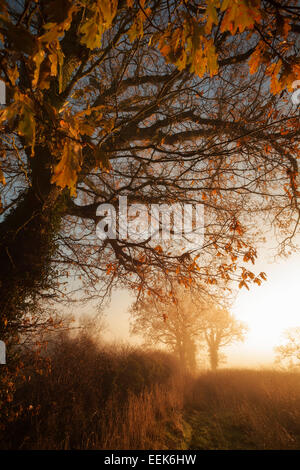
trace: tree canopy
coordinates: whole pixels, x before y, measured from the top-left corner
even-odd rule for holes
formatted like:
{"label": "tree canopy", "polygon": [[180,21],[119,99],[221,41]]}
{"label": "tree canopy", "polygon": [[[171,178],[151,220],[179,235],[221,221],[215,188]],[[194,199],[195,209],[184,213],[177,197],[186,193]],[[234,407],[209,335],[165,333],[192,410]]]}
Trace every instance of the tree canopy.
{"label": "tree canopy", "polygon": [[[47,0],[19,0],[0,3],[0,74],[6,85],[7,101],[0,114],[1,134],[1,190],[2,212],[0,224],[0,280],[1,332],[8,335],[24,311],[39,297],[63,296],[68,276],[77,275],[74,290],[81,284],[88,291],[97,286],[97,295],[105,297],[112,287],[122,285],[136,290],[163,295],[161,287],[171,296],[173,279],[187,286],[198,280],[209,287],[236,279],[245,288],[252,282],[259,284],[266,274],[254,275],[245,263],[255,261],[257,244],[269,224],[277,227],[282,240],[289,241],[296,232],[300,216],[298,201],[299,114],[289,95],[299,75],[299,52],[300,10],[296,1],[240,0],[229,1],[107,0],[89,1]],[[181,254],[166,251],[161,246],[116,239],[99,240],[96,235],[97,208],[100,203],[118,204],[119,195],[127,195],[129,203],[199,203],[205,208],[204,244],[193,252]],[[164,276],[164,283],[157,283],[157,276]]]}

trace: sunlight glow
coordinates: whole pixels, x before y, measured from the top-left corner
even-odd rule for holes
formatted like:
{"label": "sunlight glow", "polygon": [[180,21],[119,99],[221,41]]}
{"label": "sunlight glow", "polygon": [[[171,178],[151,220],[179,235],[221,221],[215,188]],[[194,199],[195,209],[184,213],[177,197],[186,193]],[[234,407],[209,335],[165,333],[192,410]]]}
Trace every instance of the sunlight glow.
{"label": "sunlight glow", "polygon": [[228,350],[228,365],[262,365],[271,364],[274,358],[274,353],[273,348],[281,342],[283,332],[287,328],[300,325],[299,287],[300,271],[300,255],[295,254],[289,258],[273,264],[260,264],[256,268],[260,267],[267,273],[268,279],[260,286],[254,286],[248,291],[244,290],[240,291],[233,309],[233,313],[240,319],[246,322],[250,328],[244,343],[235,345]]}

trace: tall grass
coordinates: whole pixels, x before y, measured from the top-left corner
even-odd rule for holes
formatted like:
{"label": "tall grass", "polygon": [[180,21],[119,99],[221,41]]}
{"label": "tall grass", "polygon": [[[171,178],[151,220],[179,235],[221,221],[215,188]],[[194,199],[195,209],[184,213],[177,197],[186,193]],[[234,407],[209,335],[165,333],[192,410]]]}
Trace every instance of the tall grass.
{"label": "tall grass", "polygon": [[26,380],[19,385],[14,396],[15,405],[21,404],[23,411],[7,426],[1,437],[0,448],[35,449],[139,449],[163,447],[161,440],[168,421],[173,420],[175,425],[178,414],[174,411],[182,408],[183,397],[181,376],[176,373],[177,368],[175,360],[172,356],[158,351],[147,352],[124,346],[100,346],[89,337],[83,334],[75,338],[63,333],[54,343],[50,343],[45,353],[50,360],[51,368],[47,370],[32,370],[29,363],[25,368]]}
{"label": "tall grass", "polygon": [[196,381],[187,399],[188,417],[194,427],[194,442],[190,444],[196,448],[243,449],[299,449],[300,443],[300,374],[293,372],[283,372],[275,370],[262,370],[258,371],[244,370],[221,370],[216,373],[203,373]]}
{"label": "tall grass", "polygon": [[203,372],[196,377],[191,377],[178,372],[178,364],[172,356],[158,351],[147,351],[118,345],[100,346],[88,334],[80,334],[75,337],[62,332],[43,352],[47,368],[43,366],[43,359],[33,362],[34,354],[30,354],[24,359],[23,380],[16,381],[13,399],[8,405],[16,410],[0,429],[0,449],[249,449],[300,449],[300,374],[279,371],[221,370],[215,373]]}

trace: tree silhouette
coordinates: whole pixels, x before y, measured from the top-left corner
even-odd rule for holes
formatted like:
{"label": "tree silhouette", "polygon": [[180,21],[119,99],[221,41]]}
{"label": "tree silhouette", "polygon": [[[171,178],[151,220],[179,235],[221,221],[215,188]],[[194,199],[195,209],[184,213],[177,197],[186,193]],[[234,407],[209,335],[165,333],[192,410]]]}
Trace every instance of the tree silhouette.
{"label": "tree silhouette", "polygon": [[199,339],[201,330],[200,325],[200,311],[196,310],[191,298],[188,289],[176,289],[175,302],[169,300],[159,301],[159,299],[148,297],[133,304],[131,308],[131,333],[143,336],[146,346],[158,345],[162,345],[172,352],[176,355],[182,368],[194,372],[197,366],[196,361],[196,357],[199,346]]}
{"label": "tree silhouette", "polygon": [[135,302],[131,308],[132,323],[131,328],[132,333],[142,335],[148,345],[158,344],[163,345],[176,354],[183,367],[192,371],[196,370],[196,357],[199,349],[203,349],[203,342],[207,345],[211,369],[215,371],[220,363],[220,350],[225,347],[237,341],[243,341],[248,326],[235,318],[227,309],[218,305],[217,297],[213,298],[201,291],[184,289],[180,285],[176,290],[174,301],[164,299],[160,301],[154,298],[145,297]]}
{"label": "tree silhouette", "polygon": [[220,363],[220,350],[225,347],[237,341],[243,341],[247,330],[247,326],[243,322],[239,321],[228,311],[226,309],[214,306],[210,306],[201,320],[201,325],[203,329],[203,335],[207,345],[211,369],[216,371]]}
{"label": "tree silhouette", "polygon": [[300,327],[294,327],[286,330],[284,334],[285,340],[285,344],[280,345],[275,348],[276,356],[276,362],[282,366],[286,366],[290,368],[300,368]]}

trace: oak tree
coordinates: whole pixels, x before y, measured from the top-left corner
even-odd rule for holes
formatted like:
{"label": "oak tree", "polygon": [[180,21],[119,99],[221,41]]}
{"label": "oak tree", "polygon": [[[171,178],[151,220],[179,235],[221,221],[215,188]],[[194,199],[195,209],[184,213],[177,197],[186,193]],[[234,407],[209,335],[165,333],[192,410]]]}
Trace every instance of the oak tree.
{"label": "oak tree", "polygon": [[214,305],[210,305],[203,314],[201,321],[201,325],[203,330],[203,334],[207,347],[211,370],[215,372],[220,364],[221,353],[221,350],[225,347],[229,346],[234,343],[239,341],[243,341],[248,328],[246,324],[238,320],[225,308]]}
{"label": "oak tree", "polygon": [[[199,309],[200,301],[198,298],[197,309],[188,290],[177,287],[174,302],[169,299],[160,300],[158,297],[151,298],[148,296],[133,303],[130,310],[131,314],[131,333],[142,336],[146,346],[157,346],[164,347],[176,356],[182,369],[194,372],[197,368],[197,356],[200,338],[203,331],[201,324],[202,314],[201,309]],[[202,310],[204,303],[202,299]]]}
{"label": "oak tree", "polygon": [[[13,333],[24,313],[41,298],[62,297],[69,278],[74,275],[73,290],[97,288],[96,294],[104,298],[115,285],[162,295],[172,293],[173,279],[187,286],[199,280],[209,286],[238,279],[240,287],[248,287],[251,282],[260,283],[265,275],[255,276],[245,263],[255,261],[257,243],[268,224],[276,226],[283,240],[289,241],[297,230],[299,218],[298,197],[299,117],[297,107],[287,99],[299,74],[299,7],[296,1],[246,0],[172,1],[166,0],[8,0],[0,2],[0,75],[6,85],[7,101],[0,114],[1,136],[0,148],[2,213],[0,224],[0,302],[1,314],[0,335],[3,339]],[[126,195],[130,204],[195,203],[203,205],[205,210],[204,243],[192,252],[169,251],[146,240],[135,242],[125,239],[97,239],[95,228],[100,219],[95,212],[99,203],[110,203],[117,207],[119,195]],[[157,288],[157,274],[164,276],[163,291]]]}
{"label": "oak tree", "polygon": [[276,356],[276,363],[284,367],[293,368],[300,368],[300,327],[292,327],[285,331],[284,336],[285,341],[280,345],[275,348]]}

